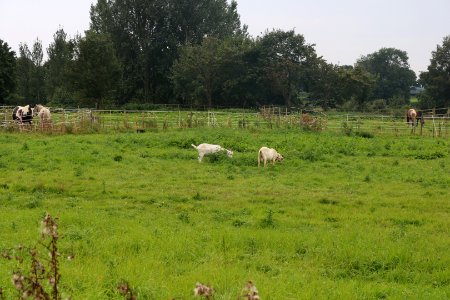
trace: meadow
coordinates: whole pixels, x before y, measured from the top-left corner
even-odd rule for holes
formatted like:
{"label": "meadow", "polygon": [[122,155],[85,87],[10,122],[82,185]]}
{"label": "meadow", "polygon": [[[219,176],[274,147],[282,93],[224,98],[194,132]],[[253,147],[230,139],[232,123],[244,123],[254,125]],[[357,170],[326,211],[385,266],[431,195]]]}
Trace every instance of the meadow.
{"label": "meadow", "polygon": [[[10,249],[18,245],[35,246],[40,236],[40,223],[47,212],[58,219],[61,282],[60,287],[63,296],[73,299],[123,299],[116,287],[122,281],[127,281],[139,299],[195,299],[193,289],[197,281],[214,287],[214,299],[240,299],[245,282],[252,279],[264,299],[450,299],[450,141],[445,138],[411,135],[353,134],[337,132],[313,132],[296,128],[221,128],[152,129],[139,134],[134,131],[82,134],[4,133],[0,134],[0,249]],[[17,298],[17,294],[11,282],[11,274],[21,264],[0,257],[0,286],[5,299]],[[218,143],[235,151],[232,160],[223,155],[213,155],[198,163],[196,150],[190,146],[201,142]],[[283,153],[285,161],[264,168],[257,168],[257,150],[265,144]]]}

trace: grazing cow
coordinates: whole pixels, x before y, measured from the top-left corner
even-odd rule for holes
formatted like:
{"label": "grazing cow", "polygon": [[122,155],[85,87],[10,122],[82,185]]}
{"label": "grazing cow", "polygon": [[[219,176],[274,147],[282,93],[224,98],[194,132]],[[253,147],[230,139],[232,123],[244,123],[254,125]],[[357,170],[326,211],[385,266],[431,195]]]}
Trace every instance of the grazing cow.
{"label": "grazing cow", "polygon": [[51,125],[51,115],[50,110],[46,107],[43,106],[39,104],[37,105],[36,105],[34,109],[34,113],[39,117],[40,123],[42,128],[47,127]]}
{"label": "grazing cow", "polygon": [[32,124],[33,114],[33,108],[31,108],[29,104],[25,106],[17,106],[13,109],[12,118],[16,121],[21,125],[26,124],[24,123]]}
{"label": "grazing cow", "polygon": [[201,164],[202,161],[204,156],[209,154],[216,153],[222,151],[226,151],[227,156],[231,158],[233,155],[233,151],[224,148],[219,145],[210,144],[204,143],[201,144],[197,146],[193,144],[190,145],[194,148],[197,149],[198,153],[198,159]]}
{"label": "grazing cow", "polygon": [[281,161],[284,159],[282,155],[280,154],[274,149],[266,147],[261,147],[258,153],[258,167],[259,167],[261,162],[263,162],[265,167],[267,163],[267,161],[271,161],[274,166],[275,161]]}

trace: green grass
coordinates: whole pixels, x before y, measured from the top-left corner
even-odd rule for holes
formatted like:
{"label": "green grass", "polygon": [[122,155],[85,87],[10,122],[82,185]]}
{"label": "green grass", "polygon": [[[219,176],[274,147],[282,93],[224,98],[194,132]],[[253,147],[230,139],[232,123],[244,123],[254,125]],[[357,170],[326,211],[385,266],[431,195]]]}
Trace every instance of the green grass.
{"label": "green grass", "polygon": [[[121,299],[116,288],[121,279],[129,282],[139,299],[192,299],[196,281],[213,285],[216,299],[237,299],[247,279],[254,281],[263,299],[445,299],[450,297],[450,217],[450,142],[444,139],[413,136],[348,136],[332,133],[316,133],[286,130],[203,128],[135,133],[48,136],[36,134],[2,134],[0,140],[0,249],[11,248],[19,244],[33,246],[39,239],[39,224],[46,212],[59,218],[61,265],[61,291],[74,299]],[[199,165],[196,152],[189,144],[202,142],[218,143],[235,151],[231,160],[224,155],[209,156]],[[257,150],[264,145],[276,148],[286,158],[283,162],[264,168],[257,168]],[[0,284],[7,299],[16,297],[11,282],[11,273],[17,266],[12,262],[0,258]],[[65,259],[74,253],[74,260]]]}

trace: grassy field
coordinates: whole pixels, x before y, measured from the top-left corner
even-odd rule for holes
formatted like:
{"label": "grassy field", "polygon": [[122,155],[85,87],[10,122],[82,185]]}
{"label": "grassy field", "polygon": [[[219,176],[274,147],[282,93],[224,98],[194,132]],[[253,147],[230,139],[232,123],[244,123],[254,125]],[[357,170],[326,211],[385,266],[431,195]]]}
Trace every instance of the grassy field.
{"label": "grassy field", "polygon": [[[263,299],[450,299],[450,143],[448,139],[413,136],[349,136],[338,133],[315,133],[289,129],[273,130],[261,129],[198,128],[194,129],[151,130],[144,133],[118,133],[74,135],[47,135],[35,133],[0,134],[0,249],[9,249],[19,244],[33,246],[40,238],[39,224],[47,212],[58,218],[60,237],[59,242],[62,294],[77,299],[121,299],[116,286],[125,279],[140,299],[194,299],[193,289],[196,282],[213,285],[216,299],[238,299],[247,280],[254,281]],[[218,143],[235,151],[231,160],[224,155],[211,156],[199,165],[196,151],[190,145],[202,142]],[[15,262],[0,258],[0,285],[7,300],[18,295],[11,283],[11,273],[20,266]],[[257,168],[257,150],[264,145],[276,148],[286,158],[283,162],[264,168]]]}

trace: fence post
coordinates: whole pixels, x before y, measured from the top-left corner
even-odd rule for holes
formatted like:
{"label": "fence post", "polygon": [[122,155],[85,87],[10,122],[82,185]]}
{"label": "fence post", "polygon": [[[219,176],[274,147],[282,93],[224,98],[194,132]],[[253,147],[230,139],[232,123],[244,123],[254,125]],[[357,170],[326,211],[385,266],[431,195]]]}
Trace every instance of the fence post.
{"label": "fence post", "polygon": [[437,133],[436,131],[436,127],[434,117],[434,112],[432,116],[433,128],[433,137],[435,137]]}

